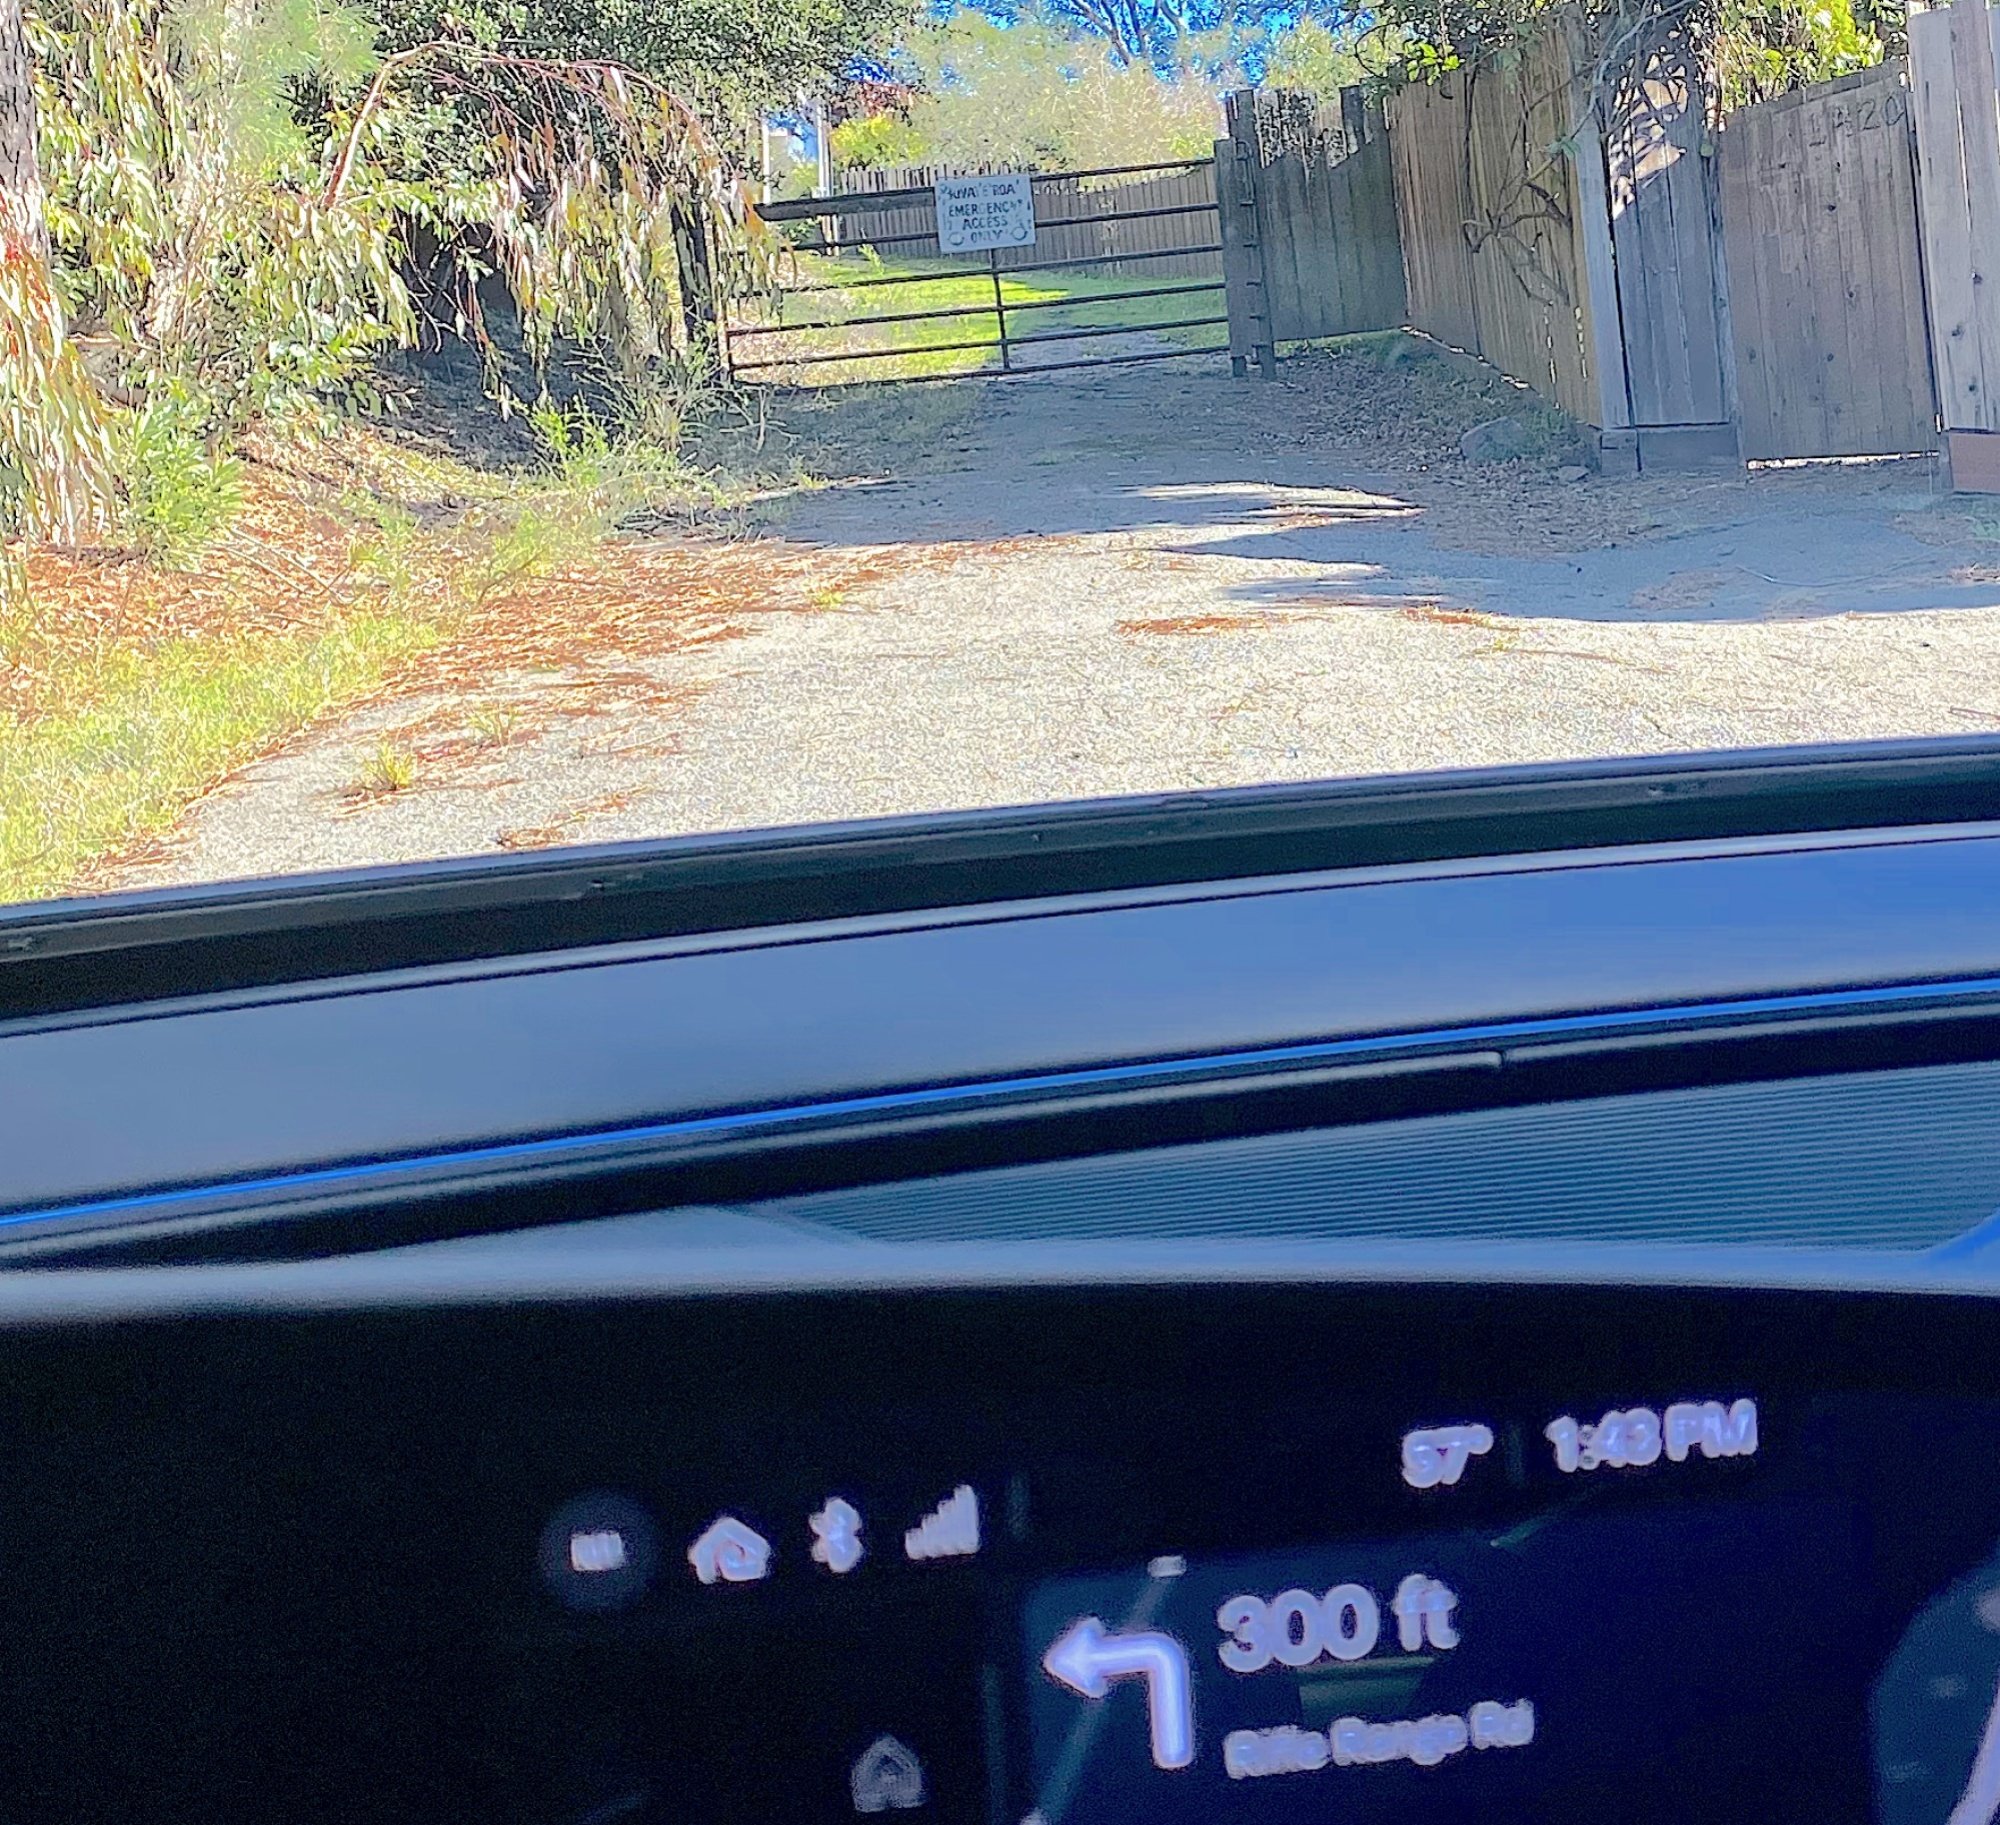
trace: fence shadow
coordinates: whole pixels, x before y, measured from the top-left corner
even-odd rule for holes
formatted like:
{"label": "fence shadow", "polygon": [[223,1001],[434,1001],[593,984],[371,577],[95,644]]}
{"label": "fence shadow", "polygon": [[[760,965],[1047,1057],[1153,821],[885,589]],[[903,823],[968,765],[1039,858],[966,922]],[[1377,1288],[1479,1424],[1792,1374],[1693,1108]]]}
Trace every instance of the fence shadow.
{"label": "fence shadow", "polygon": [[[1521,557],[1440,547],[1427,536],[1420,518],[1244,534],[1216,541],[1189,541],[1170,548],[1178,555],[1245,559],[1284,565],[1286,574],[1232,584],[1218,592],[1223,599],[1259,610],[1284,611],[1306,606],[1404,610],[1417,603],[1503,621],[1548,620],[1603,624],[1759,624],[1861,615],[1990,610],[2000,604],[2000,572],[1965,566],[1960,554],[1924,543],[1891,525],[1888,515],[1867,516],[1847,508],[1804,514],[1777,509],[1736,525],[1581,552]],[[1317,574],[1300,578],[1302,564]]]}

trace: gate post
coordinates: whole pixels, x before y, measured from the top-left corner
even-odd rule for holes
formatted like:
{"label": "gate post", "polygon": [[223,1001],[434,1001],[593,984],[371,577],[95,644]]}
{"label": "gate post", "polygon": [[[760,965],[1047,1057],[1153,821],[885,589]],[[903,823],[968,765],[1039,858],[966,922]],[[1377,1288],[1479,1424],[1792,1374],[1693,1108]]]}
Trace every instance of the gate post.
{"label": "gate post", "polygon": [[1276,361],[1267,301],[1262,243],[1259,230],[1255,181],[1259,162],[1253,90],[1235,90],[1224,99],[1229,136],[1216,141],[1213,170],[1220,227],[1232,372],[1238,378],[1245,377],[1252,362],[1266,381],[1274,378]]}
{"label": "gate post", "polygon": [[1955,0],[1942,9],[1912,9],[1909,33],[1910,71],[1918,171],[1918,197],[1932,363],[1949,486],[1960,492],[2000,493],[2000,300],[1986,276],[2000,269],[2000,76],[1996,76],[1996,19],[1984,0]]}

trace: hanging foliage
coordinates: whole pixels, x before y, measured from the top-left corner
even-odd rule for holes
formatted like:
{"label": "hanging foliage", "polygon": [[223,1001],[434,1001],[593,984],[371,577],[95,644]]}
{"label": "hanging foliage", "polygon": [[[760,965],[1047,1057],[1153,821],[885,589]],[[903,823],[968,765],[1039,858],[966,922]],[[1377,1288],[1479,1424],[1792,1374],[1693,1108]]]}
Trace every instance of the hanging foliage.
{"label": "hanging foliage", "polygon": [[29,238],[0,228],[0,544],[20,537],[73,540],[104,529],[110,522],[113,504],[111,443],[103,403],[66,332],[63,312],[50,287],[48,264]]}
{"label": "hanging foliage", "polygon": [[1608,100],[1616,88],[1648,80],[1640,73],[1661,56],[1672,68],[1701,67],[1718,106],[1725,110],[1872,66],[1901,51],[1906,41],[1905,0],[1580,0],[1384,0],[1361,48],[1393,43],[1392,81],[1423,81],[1512,58],[1561,11],[1576,19],[1596,70],[1595,93]]}
{"label": "hanging foliage", "polygon": [[415,339],[420,325],[407,282],[414,233],[442,248],[458,277],[445,330],[487,344],[480,281],[497,278],[516,306],[530,355],[544,356],[558,335],[607,347],[628,372],[648,361],[695,358],[713,266],[755,264],[760,236],[712,136],[664,82],[608,59],[537,58],[468,37],[431,39],[378,55],[372,22],[338,0],[35,0],[26,22],[44,200],[34,255],[0,261],[0,495],[14,523],[38,536],[74,536],[103,522],[109,479],[122,473],[127,504],[141,496],[129,472],[169,431],[214,459],[246,425],[374,404],[382,349]]}
{"label": "hanging foliage", "polygon": [[33,129],[32,78],[23,19],[14,0],[0,0],[0,587],[10,598],[19,580],[14,541],[24,535],[75,537],[103,523],[110,497],[106,442],[96,396],[68,337],[64,314],[53,288],[39,154]]}
{"label": "hanging foliage", "polygon": [[694,355],[713,289],[761,274],[766,248],[740,182],[702,120],[661,81],[610,59],[544,59],[462,38],[418,44],[385,58],[347,124],[331,161],[325,204],[339,208],[370,158],[392,173],[404,215],[428,230],[457,268],[452,329],[483,342],[479,281],[491,270],[505,283],[531,356],[545,358],[556,336],[604,345],[626,370],[645,362]]}

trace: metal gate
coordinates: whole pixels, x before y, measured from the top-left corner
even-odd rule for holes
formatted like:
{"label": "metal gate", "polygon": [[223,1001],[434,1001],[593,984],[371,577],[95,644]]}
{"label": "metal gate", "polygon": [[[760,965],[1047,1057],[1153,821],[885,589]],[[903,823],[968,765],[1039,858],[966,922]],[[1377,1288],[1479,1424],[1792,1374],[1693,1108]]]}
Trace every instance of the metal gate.
{"label": "metal gate", "polygon": [[802,384],[1024,375],[1229,353],[1213,158],[1031,175],[1033,244],[949,255],[940,247],[935,187],[926,185],[768,203],[758,213],[789,238],[780,284],[768,295],[735,301],[721,327],[730,374],[751,382]]}

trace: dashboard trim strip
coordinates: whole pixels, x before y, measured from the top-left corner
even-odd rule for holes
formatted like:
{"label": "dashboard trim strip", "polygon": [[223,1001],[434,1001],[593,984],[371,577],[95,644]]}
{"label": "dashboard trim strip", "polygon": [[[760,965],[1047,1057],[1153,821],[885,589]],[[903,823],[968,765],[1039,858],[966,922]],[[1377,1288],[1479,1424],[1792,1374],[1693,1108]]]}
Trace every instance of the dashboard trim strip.
{"label": "dashboard trim strip", "polygon": [[199,886],[0,908],[0,1013],[27,1016],[343,975],[681,933],[753,929],[786,919],[868,915],[1073,893],[1222,882],[1309,869],[1557,853],[1576,848],[1986,822],[2000,806],[2000,739],[1980,735],[1620,758],[1162,794],[568,849],[538,856],[453,858],[427,865]]}
{"label": "dashboard trim strip", "polygon": [[945,1244],[901,1248],[809,1245],[562,1251],[523,1233],[519,1250],[437,1245],[307,1261],[197,1266],[12,1271],[0,1274],[0,1328],[273,1313],[299,1314],[479,1306],[868,1293],[1008,1292],[1037,1287],[1066,1291],[1157,1286],[1527,1286],[1715,1288],[1774,1295],[1787,1292],[2000,1298],[2000,1281],[1977,1262],[1941,1262],[1926,1252],[1630,1244],[1404,1245],[1191,1243]]}
{"label": "dashboard trim strip", "polygon": [[[1659,1029],[1688,1034],[1749,1019],[1780,1023],[1789,1017],[2000,1001],[2000,975],[1549,1016],[1242,1050],[948,1084],[770,1107],[729,1110],[656,1122],[390,1157],[0,1212],[0,1229],[162,1212],[223,1199],[281,1195],[446,1171],[566,1158],[582,1162],[617,1149],[771,1130],[837,1125],[845,1121],[1050,1096],[1076,1090],[1200,1081],[1333,1063],[1499,1049],[1543,1041]],[[1990,1239],[1984,1226],[1941,1250],[1976,1252]]]}

